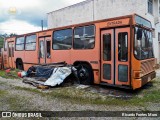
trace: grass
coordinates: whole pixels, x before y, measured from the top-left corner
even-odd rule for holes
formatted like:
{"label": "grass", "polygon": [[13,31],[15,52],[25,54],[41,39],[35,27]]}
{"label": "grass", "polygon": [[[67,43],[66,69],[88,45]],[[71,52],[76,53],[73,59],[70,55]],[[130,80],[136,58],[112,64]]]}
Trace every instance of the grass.
{"label": "grass", "polygon": [[3,95],[7,94],[7,91],[3,90],[0,90],[0,97],[5,96]]}
{"label": "grass", "polygon": [[5,96],[5,100],[9,106],[10,110],[19,111],[19,110],[24,111],[29,111],[38,110],[38,108],[36,109],[32,107],[29,106],[31,105],[28,98],[17,95],[10,95],[6,97]]}
{"label": "grass", "polygon": [[7,111],[5,110],[14,111],[20,111],[18,110],[25,111],[35,111],[40,109],[34,107],[30,107],[31,103],[30,105],[30,100],[27,98],[19,95],[11,94],[5,90],[0,90],[0,101],[1,111],[3,110]]}
{"label": "grass", "polygon": [[[133,92],[133,97],[129,99],[116,98],[114,97],[103,95],[98,93],[94,93],[90,91],[82,89],[78,89],[75,87],[74,86],[70,87],[64,87],[54,88],[45,92],[42,91],[37,89],[21,87],[22,86],[15,86],[13,87],[17,90],[22,90],[27,91],[31,93],[35,93],[40,95],[43,97],[47,97],[47,99],[51,99],[58,98],[80,104],[96,104],[109,105],[128,106],[146,106],[149,102],[156,103],[160,103],[160,76],[159,78],[157,77],[151,82],[151,86],[146,88],[145,87]],[[5,71],[0,71],[0,76],[6,76],[5,73]],[[4,95],[4,91],[0,91],[0,96]],[[16,74],[16,70],[12,72],[12,74]],[[13,100],[17,98],[12,98]],[[13,103],[15,102],[14,100]],[[8,78],[10,78],[9,76]]]}
{"label": "grass", "polygon": [[0,70],[0,76],[7,79],[18,79],[20,77],[17,76],[17,72],[20,70],[16,69],[15,70],[11,70],[9,73],[5,73],[7,72],[3,70]]}
{"label": "grass", "polygon": [[23,90],[36,93],[41,95],[43,97],[47,97],[51,99],[56,98],[58,98],[71,101],[72,102],[82,104],[80,103],[91,104],[104,104],[117,105],[115,104],[120,105],[124,105],[126,102],[125,101],[116,99],[111,97],[104,97],[96,93],[87,92],[87,94],[85,90],[81,90],[74,88],[67,87],[53,90],[54,91],[48,92],[47,93],[36,89],[30,88],[16,87],[16,89],[21,90]]}
{"label": "grass", "polygon": [[[78,89],[74,87],[67,87],[55,88],[49,92],[43,92],[37,89],[30,88],[16,87],[16,89],[21,90],[23,90],[36,93],[42,95],[40,96],[47,97],[52,99],[54,98],[58,98],[71,101],[75,103],[79,103],[79,104],[83,103],[88,104],[101,104],[110,105],[127,106],[125,105],[132,106],[144,106],[149,102],[156,103],[160,103],[160,94],[159,92],[160,88],[157,88],[157,86],[160,86],[160,81],[159,83],[160,78],[156,78],[153,83],[153,86],[147,89],[142,90],[137,92],[136,95],[132,96],[134,97],[130,99],[124,99],[107,96],[102,95],[98,93],[94,93],[89,91]],[[141,97],[138,96],[140,95]],[[133,94],[135,94],[134,92]]]}
{"label": "grass", "polygon": [[28,98],[17,95],[13,95],[7,94],[9,95],[5,94],[7,95],[3,96],[3,98],[0,98],[1,101],[3,101],[1,104],[0,102],[1,108],[3,105],[4,109],[6,104],[7,106],[7,108],[6,109],[12,111],[20,111],[18,110],[23,111],[35,111],[40,109],[34,107],[30,107],[31,104],[29,99]]}
{"label": "grass", "polygon": [[9,85],[5,82],[4,82],[0,81],[0,85]]}

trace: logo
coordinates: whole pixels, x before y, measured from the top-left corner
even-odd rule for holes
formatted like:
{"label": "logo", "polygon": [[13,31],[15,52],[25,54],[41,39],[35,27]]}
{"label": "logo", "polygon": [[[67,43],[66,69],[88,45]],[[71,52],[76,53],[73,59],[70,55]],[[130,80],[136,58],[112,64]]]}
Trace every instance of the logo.
{"label": "logo", "polygon": [[8,9],[8,13],[12,15],[13,15],[17,14],[17,10],[16,7],[11,7]]}
{"label": "logo", "polygon": [[113,22],[108,22],[107,25],[109,26],[113,26],[117,25],[122,24],[122,21],[111,21]]}
{"label": "logo", "polygon": [[4,118],[8,117],[11,117],[11,112],[2,112],[2,117],[6,117]]}
{"label": "logo", "polygon": [[5,9],[7,10],[4,10],[3,12],[5,15],[13,17],[13,16],[20,15],[21,14],[21,10],[19,8],[12,6],[9,7]]}

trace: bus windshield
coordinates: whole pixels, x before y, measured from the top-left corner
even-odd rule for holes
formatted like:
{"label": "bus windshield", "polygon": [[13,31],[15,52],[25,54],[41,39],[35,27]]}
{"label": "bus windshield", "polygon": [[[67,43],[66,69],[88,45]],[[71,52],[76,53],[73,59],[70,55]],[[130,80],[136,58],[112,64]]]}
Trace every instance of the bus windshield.
{"label": "bus windshield", "polygon": [[134,54],[135,56],[138,60],[142,60],[152,58],[154,57],[153,50],[153,44],[152,35],[151,31],[148,30],[143,28],[137,27],[135,27],[135,34],[134,49]]}

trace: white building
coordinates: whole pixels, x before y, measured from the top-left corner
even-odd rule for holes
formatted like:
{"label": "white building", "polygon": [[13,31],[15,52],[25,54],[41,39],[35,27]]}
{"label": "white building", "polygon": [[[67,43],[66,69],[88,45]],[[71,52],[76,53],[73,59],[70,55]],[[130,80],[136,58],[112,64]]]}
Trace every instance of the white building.
{"label": "white building", "polygon": [[160,61],[160,0],[86,0],[86,1],[70,6],[64,8],[48,13],[48,28],[53,28],[70,25],[80,23],[97,20],[111,18],[119,16],[122,16],[131,14],[136,13],[151,21],[152,25],[152,26],[155,30],[153,34],[154,46],[154,53],[156,58]]}

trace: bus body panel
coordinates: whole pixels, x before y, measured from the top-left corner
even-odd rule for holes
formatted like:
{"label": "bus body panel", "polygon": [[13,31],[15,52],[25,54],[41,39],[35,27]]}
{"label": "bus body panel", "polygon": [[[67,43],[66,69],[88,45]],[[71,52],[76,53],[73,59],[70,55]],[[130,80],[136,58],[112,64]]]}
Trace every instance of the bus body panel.
{"label": "bus body panel", "polygon": [[60,62],[64,61],[69,64],[71,64],[71,50],[52,50],[51,53],[51,61],[54,62]]}

